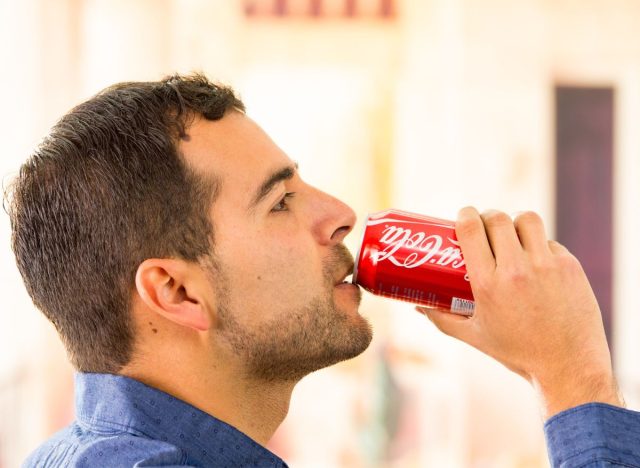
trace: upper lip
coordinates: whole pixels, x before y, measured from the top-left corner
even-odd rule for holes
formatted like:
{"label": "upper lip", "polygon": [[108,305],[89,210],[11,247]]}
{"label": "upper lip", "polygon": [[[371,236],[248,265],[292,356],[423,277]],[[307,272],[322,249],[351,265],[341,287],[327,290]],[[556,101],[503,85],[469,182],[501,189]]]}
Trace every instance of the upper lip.
{"label": "upper lip", "polygon": [[341,277],[340,275],[339,281],[336,282],[336,285],[341,284],[344,282],[347,277],[353,274],[354,270],[354,263],[351,263],[348,267],[346,271]]}

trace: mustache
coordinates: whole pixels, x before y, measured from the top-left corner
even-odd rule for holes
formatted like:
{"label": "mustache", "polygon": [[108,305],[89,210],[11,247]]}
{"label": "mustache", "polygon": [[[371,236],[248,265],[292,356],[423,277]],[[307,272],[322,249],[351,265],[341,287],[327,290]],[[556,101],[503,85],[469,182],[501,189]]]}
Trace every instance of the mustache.
{"label": "mustache", "polygon": [[324,262],[323,267],[324,276],[328,284],[332,286],[338,281],[342,281],[342,278],[352,273],[355,265],[353,256],[347,248],[342,244],[337,244],[331,248],[330,254]]}

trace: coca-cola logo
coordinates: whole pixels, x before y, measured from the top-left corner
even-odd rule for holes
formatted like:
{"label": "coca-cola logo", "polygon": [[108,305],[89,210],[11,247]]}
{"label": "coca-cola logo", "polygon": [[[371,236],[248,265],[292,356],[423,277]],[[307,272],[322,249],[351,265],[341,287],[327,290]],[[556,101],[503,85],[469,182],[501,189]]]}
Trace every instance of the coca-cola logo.
{"label": "coca-cola logo", "polygon": [[[422,231],[415,232],[411,229],[386,224],[379,241],[383,249],[372,253],[375,262],[389,261],[399,267],[410,269],[416,268],[426,263],[443,266],[449,266],[454,269],[459,269],[465,264],[458,242],[450,237],[444,238],[437,234],[428,234]],[[397,255],[400,248],[402,255]],[[408,248],[412,253],[406,254]]]}

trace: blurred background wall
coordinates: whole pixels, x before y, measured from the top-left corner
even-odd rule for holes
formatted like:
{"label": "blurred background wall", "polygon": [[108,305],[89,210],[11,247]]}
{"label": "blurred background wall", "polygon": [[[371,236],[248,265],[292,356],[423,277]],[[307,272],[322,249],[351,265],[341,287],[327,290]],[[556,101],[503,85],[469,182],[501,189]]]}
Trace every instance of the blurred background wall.
{"label": "blurred background wall", "polygon": [[[368,212],[395,207],[451,219],[464,204],[513,212],[532,208],[544,217],[550,235],[567,244],[585,264],[603,308],[619,380],[631,408],[640,406],[640,295],[640,102],[640,1],[623,0],[0,0],[0,72],[2,152],[0,171],[5,186],[51,125],[70,107],[116,81],[157,79],[168,73],[200,70],[237,88],[249,112],[300,165],[303,178],[353,205],[361,220]],[[360,358],[308,376],[295,391],[289,415],[269,447],[296,467],[547,467],[541,423],[534,395],[526,383],[476,351],[442,336],[408,305],[367,296],[361,310],[374,324],[376,335],[371,348]],[[31,449],[73,418],[72,371],[51,325],[31,306],[11,254],[8,216],[0,219],[0,467],[17,467]],[[346,243],[355,250],[358,234]]]}

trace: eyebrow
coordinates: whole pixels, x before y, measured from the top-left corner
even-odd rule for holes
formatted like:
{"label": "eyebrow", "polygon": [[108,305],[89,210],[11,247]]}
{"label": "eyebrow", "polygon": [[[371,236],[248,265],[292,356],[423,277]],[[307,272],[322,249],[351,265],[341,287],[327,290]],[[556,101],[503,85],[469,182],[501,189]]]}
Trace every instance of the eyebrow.
{"label": "eyebrow", "polygon": [[250,205],[249,204],[249,209],[254,209],[258,204],[264,200],[279,182],[293,178],[299,166],[296,162],[295,164],[278,170],[272,174],[264,181],[256,192]]}

